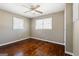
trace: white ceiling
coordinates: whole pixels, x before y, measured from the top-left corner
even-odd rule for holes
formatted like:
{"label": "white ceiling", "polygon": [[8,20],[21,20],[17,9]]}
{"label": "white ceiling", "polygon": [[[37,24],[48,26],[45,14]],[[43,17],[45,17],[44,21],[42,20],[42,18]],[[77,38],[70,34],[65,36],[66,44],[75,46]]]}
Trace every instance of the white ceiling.
{"label": "white ceiling", "polygon": [[[45,15],[52,13],[58,12],[64,10],[65,6],[65,4],[63,3],[0,3],[0,9],[10,12],[18,14],[26,17],[31,18],[40,16]],[[30,7],[30,5],[35,5],[33,4],[37,5],[41,5],[40,6],[37,10],[39,10],[43,12],[43,14],[40,14],[36,12],[31,11],[33,12],[30,12],[24,13],[24,12],[29,10],[29,9],[22,6],[23,5],[28,6],[26,7]]]}

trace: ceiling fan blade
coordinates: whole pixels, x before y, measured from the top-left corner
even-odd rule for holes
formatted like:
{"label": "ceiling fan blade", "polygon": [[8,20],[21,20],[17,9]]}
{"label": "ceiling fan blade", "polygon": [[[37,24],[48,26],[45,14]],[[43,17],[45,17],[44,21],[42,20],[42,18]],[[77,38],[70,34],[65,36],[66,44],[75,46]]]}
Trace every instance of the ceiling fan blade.
{"label": "ceiling fan blade", "polygon": [[41,14],[44,13],[42,11],[34,10],[35,11]]}
{"label": "ceiling fan blade", "polygon": [[25,13],[30,12],[32,10],[28,11],[23,12]]}
{"label": "ceiling fan blade", "polygon": [[40,5],[38,5],[34,8],[36,9],[40,7]]}
{"label": "ceiling fan blade", "polygon": [[29,9],[29,11],[25,11],[24,13],[26,13],[32,11],[32,9],[24,5],[21,5],[24,7]]}
{"label": "ceiling fan blade", "polygon": [[32,9],[24,5],[21,5],[26,8],[30,9]]}

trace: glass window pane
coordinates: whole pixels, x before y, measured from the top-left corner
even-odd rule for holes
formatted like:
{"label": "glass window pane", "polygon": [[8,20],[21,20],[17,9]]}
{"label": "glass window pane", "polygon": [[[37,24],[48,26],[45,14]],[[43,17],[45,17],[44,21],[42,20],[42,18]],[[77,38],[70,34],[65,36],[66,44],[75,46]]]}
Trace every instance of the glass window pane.
{"label": "glass window pane", "polygon": [[36,20],[36,29],[52,29],[52,18],[44,18],[46,19]]}
{"label": "glass window pane", "polygon": [[41,20],[36,20],[36,29],[42,29],[42,25],[43,21]]}
{"label": "glass window pane", "polygon": [[43,20],[43,28],[46,29],[52,29],[52,18],[47,18]]}
{"label": "glass window pane", "polygon": [[14,17],[13,20],[13,29],[24,29],[24,20],[19,18]]}

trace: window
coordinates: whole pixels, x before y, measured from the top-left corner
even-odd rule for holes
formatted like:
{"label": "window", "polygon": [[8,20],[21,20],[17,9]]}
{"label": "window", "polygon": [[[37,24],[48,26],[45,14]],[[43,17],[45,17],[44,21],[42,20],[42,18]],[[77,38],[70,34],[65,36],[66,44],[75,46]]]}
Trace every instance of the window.
{"label": "window", "polygon": [[24,29],[24,20],[19,18],[13,17],[13,29]]}
{"label": "window", "polygon": [[42,29],[43,28],[42,25],[43,24],[43,20],[36,20],[36,29]]}
{"label": "window", "polygon": [[52,29],[52,18],[44,18],[46,19],[36,20],[36,29]]}

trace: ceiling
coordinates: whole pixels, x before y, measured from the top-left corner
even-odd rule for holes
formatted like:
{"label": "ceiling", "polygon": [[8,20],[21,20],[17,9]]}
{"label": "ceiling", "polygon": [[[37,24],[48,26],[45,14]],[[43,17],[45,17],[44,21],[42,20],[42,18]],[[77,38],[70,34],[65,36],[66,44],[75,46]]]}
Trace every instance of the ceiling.
{"label": "ceiling", "polygon": [[[65,4],[63,3],[0,3],[0,9],[3,10],[13,13],[17,14],[30,18],[32,18],[40,16],[49,14],[57,12],[64,10],[65,6]],[[28,11],[29,11],[29,9],[22,6],[22,5],[26,5],[24,6],[30,7],[30,5],[40,5],[40,7],[36,10],[39,10],[43,12],[43,14],[39,14],[39,13],[33,11],[25,13],[23,12]]]}

